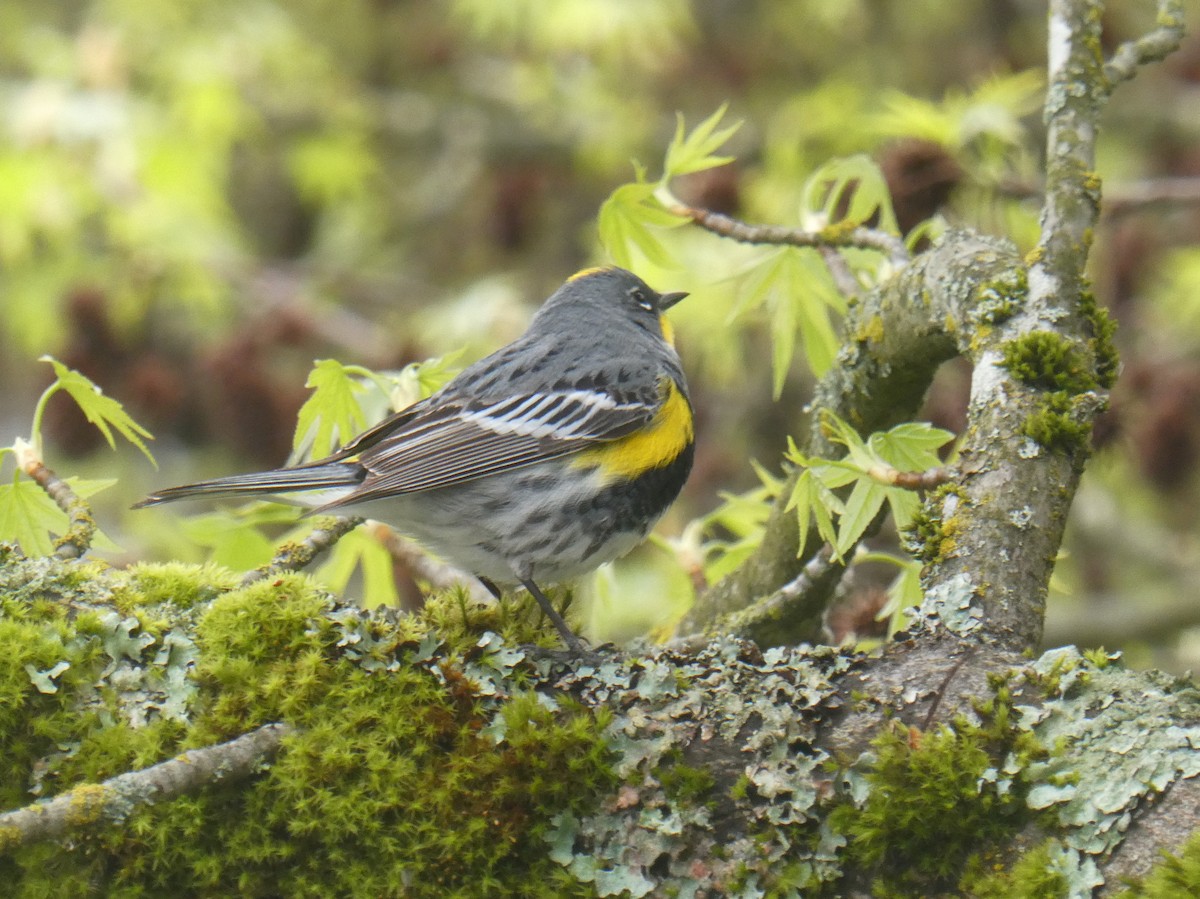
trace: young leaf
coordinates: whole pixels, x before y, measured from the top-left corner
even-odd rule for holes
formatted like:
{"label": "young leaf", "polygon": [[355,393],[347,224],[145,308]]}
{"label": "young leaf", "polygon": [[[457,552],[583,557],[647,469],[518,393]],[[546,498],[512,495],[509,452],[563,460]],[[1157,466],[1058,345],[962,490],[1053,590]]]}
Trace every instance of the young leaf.
{"label": "young leaf", "polygon": [[841,559],[853,548],[882,507],[886,496],[885,487],[867,479],[859,479],[855,485],[845,505],[845,511],[839,520],[836,547],[837,554]]}
{"label": "young leaf", "polygon": [[902,530],[910,526],[920,507],[920,499],[913,491],[890,487],[886,489],[887,498],[893,519],[898,530]]}
{"label": "young leaf", "polygon": [[[53,554],[55,547],[51,534],[64,534],[71,527],[67,514],[33,481],[21,477],[15,470],[12,483],[0,485],[0,541],[16,542],[28,557],[42,557]],[[79,497],[86,498],[116,483],[115,479],[93,480],[66,478],[67,482]]]}
{"label": "young leaf", "polygon": [[356,571],[361,567],[363,578],[363,605],[369,608],[381,605],[397,606],[399,597],[396,589],[392,558],[385,547],[365,529],[360,527],[343,536],[331,550],[327,559],[317,570],[314,576],[335,592],[342,594]]}
{"label": "young leaf", "polygon": [[337,360],[328,359],[316,361],[305,386],[313,389],[312,395],[305,401],[298,414],[293,444],[294,451],[299,452],[302,447],[307,448],[313,458],[320,458],[329,454],[338,446],[351,439],[366,427],[366,418],[357,396],[366,390],[366,385]]}
{"label": "young leaf", "polygon": [[771,322],[774,391],[777,399],[789,369],[794,352],[796,331],[800,333],[805,345],[807,362],[815,375],[823,375],[832,363],[839,344],[829,314],[829,308],[839,309],[843,302],[829,280],[828,272],[813,249],[786,247],[765,254],[743,282],[740,297],[730,317],[764,305]]}
{"label": "young leaf", "polygon": [[615,263],[625,268],[634,265],[632,251],[638,249],[652,264],[665,268],[673,268],[673,262],[654,229],[674,228],[686,224],[687,220],[666,210],[654,196],[655,185],[635,181],[617,188],[602,205],[598,218],[599,238]]}
{"label": "young leaf", "polygon": [[897,235],[899,231],[886,181],[879,166],[863,153],[849,157],[831,160],[812,174],[807,181],[803,192],[802,209],[808,214],[817,213],[825,225],[841,221],[858,227],[878,216],[876,227]]}
{"label": "young leaf", "polygon": [[729,107],[726,102],[689,134],[685,134],[683,114],[677,114],[677,125],[674,137],[668,148],[664,164],[663,183],[673,177],[720,166],[732,161],[735,157],[714,155],[716,150],[724,144],[741,126],[740,121],[719,131],[715,130]]}
{"label": "young leaf", "polygon": [[878,457],[899,470],[910,471],[921,471],[940,465],[941,461],[936,451],[954,438],[952,433],[932,426],[926,423],[904,423],[884,432],[873,434],[869,442],[870,448]]}
{"label": "young leaf", "polygon": [[814,469],[808,468],[800,473],[786,508],[796,510],[799,532],[798,551],[802,550],[808,539],[811,518],[816,523],[818,532],[822,539],[832,544],[836,544],[836,532],[833,522],[833,515],[841,515],[845,508],[842,502],[815,474]]}
{"label": "young leaf", "polygon": [[[269,563],[275,554],[274,542],[257,527],[260,522],[253,517],[245,518],[223,510],[195,515],[191,515],[181,519],[181,528],[191,543],[208,548],[209,552],[207,561],[237,571],[248,571]],[[295,512],[289,509],[288,513],[294,518]]]}
{"label": "young leaf", "polygon": [[119,402],[103,394],[100,387],[83,375],[69,368],[47,354],[38,360],[50,363],[56,373],[56,380],[43,394],[36,411],[33,438],[35,445],[40,447],[40,434],[41,414],[47,399],[58,390],[64,390],[72,397],[89,422],[99,429],[112,449],[116,447],[112,432],[114,429],[123,437],[138,448],[149,461],[157,467],[156,462],[144,443],[143,438],[153,440],[152,435],[129,416]]}
{"label": "young leaf", "polygon": [[860,557],[859,561],[887,562],[897,566],[899,571],[887,590],[888,600],[876,615],[876,620],[890,619],[889,626],[889,635],[894,634],[904,623],[904,610],[917,605],[923,600],[923,593],[920,582],[921,563],[911,559],[901,558],[881,553],[868,553]]}
{"label": "young leaf", "polygon": [[826,430],[832,440],[846,446],[849,460],[863,472],[867,470],[878,461],[869,450],[866,443],[854,428],[830,411],[825,410],[821,418],[821,427]]}

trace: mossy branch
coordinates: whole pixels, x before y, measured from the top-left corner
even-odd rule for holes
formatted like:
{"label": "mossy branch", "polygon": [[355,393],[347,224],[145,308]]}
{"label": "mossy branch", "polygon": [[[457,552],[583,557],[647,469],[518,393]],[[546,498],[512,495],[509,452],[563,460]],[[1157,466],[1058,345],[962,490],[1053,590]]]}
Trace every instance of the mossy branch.
{"label": "mossy branch", "polygon": [[[965,232],[952,232],[933,248],[853,306],[844,324],[844,343],[834,366],[818,384],[813,403],[813,421],[826,409],[866,434],[912,419],[939,365],[960,352],[971,353],[969,315],[1012,315],[1012,300],[984,294],[991,285],[1003,284],[1006,274],[1019,267],[1019,259],[1009,246]],[[794,473],[780,492],[758,550],[738,570],[701,596],[681,626],[681,632],[704,631],[793,580],[822,548],[822,542],[814,536],[798,551],[798,526],[788,502],[794,483]],[[837,577],[821,578],[826,590],[804,592],[804,608],[794,608],[790,618],[774,618],[771,630],[754,630],[753,638],[767,643],[796,642],[819,638],[819,623]],[[804,451],[809,455],[836,459],[843,450],[815,428]]]}
{"label": "mossy branch", "polygon": [[75,493],[67,482],[61,479],[45,465],[37,448],[19,439],[14,447],[20,469],[41,488],[69,518],[69,528],[56,542],[55,556],[65,560],[81,558],[91,546],[97,527],[90,505]]}
{"label": "mossy branch", "polygon": [[0,815],[0,852],[6,853],[35,842],[60,837],[74,830],[102,823],[119,823],[138,807],[175,798],[216,783],[245,778],[259,771],[278,751],[284,738],[295,730],[290,725],[274,722],[222,744],[183,752],[177,757],[142,770],[119,775],[99,784],[81,784],[54,798]]}
{"label": "mossy branch", "polygon": [[1103,68],[1109,91],[1122,82],[1133,78],[1140,67],[1150,63],[1160,61],[1179,48],[1184,34],[1184,13],[1182,0],[1159,0],[1156,11],[1158,27],[1144,35],[1121,44]]}
{"label": "mossy branch", "polygon": [[[1030,255],[1028,272],[1012,248],[968,234],[951,234],[852,308],[844,324],[844,345],[835,366],[817,386],[813,410],[828,409],[867,434],[914,415],[938,365],[957,353],[973,362],[972,392],[957,489],[940,493],[928,511],[953,540],[941,541],[923,575],[926,620],[1019,650],[1036,645],[1041,636],[1046,589],[1085,458],[1093,421],[1103,407],[1117,367],[1112,323],[1088,290],[1083,273],[1099,207],[1099,181],[1092,169],[1100,113],[1112,87],[1097,58],[1101,5],[1091,0],[1055,0],[1050,9],[1047,177],[1040,243]],[[794,474],[772,511],[763,543],[743,566],[700,598],[682,627],[703,631],[792,581],[821,548],[815,540],[797,548],[799,530],[788,505]],[[1163,2],[1158,29],[1118,52],[1113,75],[1169,52],[1180,28],[1177,3]],[[772,643],[810,639],[827,596],[810,595],[791,623],[775,620],[770,631],[753,634]],[[815,429],[807,453],[832,458],[837,450]]]}
{"label": "mossy branch", "polygon": [[278,573],[300,571],[312,563],[319,555],[328,550],[343,536],[362,523],[364,519],[360,517],[351,517],[345,518],[329,516],[319,519],[319,524],[301,542],[287,543],[280,547],[275,556],[269,564],[246,574],[242,581],[243,587],[262,579]]}

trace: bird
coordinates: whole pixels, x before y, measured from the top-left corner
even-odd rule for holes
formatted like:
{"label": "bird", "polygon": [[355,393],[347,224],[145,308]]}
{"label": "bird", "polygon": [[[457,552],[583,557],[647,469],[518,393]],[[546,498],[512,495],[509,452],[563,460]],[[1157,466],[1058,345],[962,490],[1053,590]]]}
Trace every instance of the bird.
{"label": "bird", "polygon": [[134,509],[187,499],[259,497],[308,505],[312,514],[352,514],[381,521],[480,581],[499,600],[504,587],[524,587],[535,599],[571,651],[583,652],[583,645],[551,603],[540,585],[572,581],[640,545],[680,492],[692,468],[695,440],[693,409],[670,323],[663,314],[688,295],[684,292],[658,293],[630,270],[600,265],[573,274],[541,305],[521,337],[461,371],[439,391],[372,426],[327,457],[307,463],[168,488],[148,495]]}

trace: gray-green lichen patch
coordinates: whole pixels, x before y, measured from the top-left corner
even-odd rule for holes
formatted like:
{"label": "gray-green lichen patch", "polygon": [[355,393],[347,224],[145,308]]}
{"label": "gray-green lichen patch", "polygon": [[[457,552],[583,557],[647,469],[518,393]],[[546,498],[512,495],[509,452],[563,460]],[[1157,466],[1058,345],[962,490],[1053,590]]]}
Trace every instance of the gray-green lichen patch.
{"label": "gray-green lichen patch", "polygon": [[1049,810],[1063,827],[1067,844],[1091,855],[1107,853],[1119,843],[1140,804],[1179,779],[1200,776],[1200,724],[1180,725],[1180,720],[1200,721],[1200,690],[1162,674],[1129,671],[1111,660],[1101,666],[1088,661],[1072,647],[1048,652],[1033,667],[1055,687],[1055,693],[1038,708],[1029,710],[1034,731],[1045,744],[1063,748],[1045,761],[1035,764],[1029,773],[1038,783],[1027,798],[1032,808]]}
{"label": "gray-green lichen patch", "polygon": [[919,610],[919,617],[931,622],[936,621],[953,633],[964,636],[978,630],[983,623],[983,609],[977,601],[976,586],[968,574],[960,573],[927,589],[925,598]]}
{"label": "gray-green lichen patch", "polygon": [[[663,650],[641,658],[611,661],[568,675],[558,686],[614,712],[606,733],[619,755],[614,767],[625,786],[588,817],[559,816],[548,839],[553,857],[602,895],[759,896],[770,890],[807,890],[840,877],[838,850],[845,840],[818,822],[818,810],[832,798],[830,758],[814,744],[822,718],[840,706],[835,684],[851,668],[853,657],[828,649],[771,649],[762,653],[751,643],[725,638],[683,657]],[[671,786],[682,781],[697,786],[682,793]]]}

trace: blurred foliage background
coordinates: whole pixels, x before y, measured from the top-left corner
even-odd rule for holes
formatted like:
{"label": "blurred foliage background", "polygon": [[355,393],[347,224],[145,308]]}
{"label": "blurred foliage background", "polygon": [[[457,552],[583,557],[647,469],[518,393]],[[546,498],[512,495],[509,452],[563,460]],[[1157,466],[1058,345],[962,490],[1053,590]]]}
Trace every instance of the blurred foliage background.
{"label": "blurred foliage background", "polygon": [[[9,0],[0,6],[0,434],[22,435],[49,370],[34,360],[48,352],[92,378],[155,434],[156,472],[135,452],[112,453],[62,396],[47,409],[48,462],[62,473],[119,477],[118,486],[94,498],[102,526],[122,546],[110,559],[207,557],[249,566],[271,551],[268,538],[232,529],[229,517],[123,511],[151,487],[286,461],[312,360],[330,358],[387,370],[459,349],[468,362],[521,333],[530,311],[571,271],[606,258],[595,225],[604,198],[633,177],[635,160],[656,177],[679,113],[694,124],[728,102],[727,120],[743,123],[726,148],[736,162],[679,179],[671,187],[683,201],[758,222],[804,225],[804,185],[829,159],[867,153],[881,167],[902,232],[933,216],[1009,237],[1028,250],[1038,233],[1045,5],[1030,1],[759,0],[458,0],[440,5],[400,0],[107,0],[55,3]],[[1110,204],[1096,238],[1092,273],[1098,296],[1120,319],[1124,366],[1056,576],[1047,640],[1126,648],[1135,662],[1180,668],[1200,662],[1200,206],[1200,42],[1193,36],[1181,53],[1122,88],[1109,108],[1098,164]],[[604,574],[600,596],[657,589],[685,603],[709,540],[740,536],[701,526],[725,496],[760,484],[749,459],[777,472],[788,435],[804,435],[803,405],[828,347],[807,308],[756,302],[748,252],[687,227],[671,232],[669,257],[637,266],[656,288],[694,292],[673,316],[699,415],[699,459],[689,487],[662,530],[683,538],[648,548],[623,581]],[[876,635],[890,568],[857,571],[830,622],[835,637]],[[961,428],[970,371],[950,364],[931,393],[925,417],[950,431]],[[1104,30],[1110,47],[1147,23],[1151,3],[1111,3]],[[593,634],[620,637],[663,622],[639,619],[617,624],[603,605],[592,607]],[[772,331],[793,330],[798,355],[777,378],[770,369]],[[1137,189],[1164,177],[1192,201],[1138,202]],[[753,498],[716,513],[725,524],[755,521]]]}

